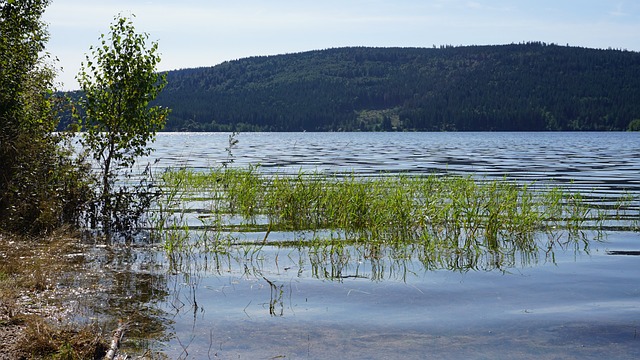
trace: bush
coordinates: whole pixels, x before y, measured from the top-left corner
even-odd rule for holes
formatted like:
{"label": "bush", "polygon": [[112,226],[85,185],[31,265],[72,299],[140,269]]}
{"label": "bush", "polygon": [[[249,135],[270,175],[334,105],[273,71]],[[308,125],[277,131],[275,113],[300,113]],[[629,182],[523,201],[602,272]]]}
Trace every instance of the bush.
{"label": "bush", "polygon": [[70,151],[63,144],[63,140],[55,134],[37,138],[22,134],[11,145],[15,147],[15,157],[2,162],[2,173],[6,170],[12,175],[3,182],[5,186],[1,192],[0,228],[7,231],[32,234],[47,232],[66,224],[78,224],[86,205],[92,198],[90,168],[81,161],[72,158]]}
{"label": "bush", "polygon": [[43,54],[48,34],[40,18],[49,2],[45,0],[19,1],[0,1],[0,90],[0,230],[22,233],[37,233],[49,231],[66,223],[77,223],[91,194],[88,168],[81,160],[73,158],[68,136],[57,135],[53,132],[58,122],[59,99],[53,97],[55,72]]}

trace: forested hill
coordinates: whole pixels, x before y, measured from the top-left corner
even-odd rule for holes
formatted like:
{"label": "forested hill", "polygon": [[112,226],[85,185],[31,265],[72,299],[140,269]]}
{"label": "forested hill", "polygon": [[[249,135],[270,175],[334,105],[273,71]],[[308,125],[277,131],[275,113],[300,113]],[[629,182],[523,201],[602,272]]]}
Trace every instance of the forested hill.
{"label": "forested hill", "polygon": [[156,102],[172,109],[166,129],[170,131],[391,131],[533,131],[556,130],[626,130],[632,120],[640,118],[640,52],[601,50],[533,43],[511,45],[425,48],[340,48],[274,56],[255,57],[226,62],[213,67],[178,70],[167,72],[168,83]]}

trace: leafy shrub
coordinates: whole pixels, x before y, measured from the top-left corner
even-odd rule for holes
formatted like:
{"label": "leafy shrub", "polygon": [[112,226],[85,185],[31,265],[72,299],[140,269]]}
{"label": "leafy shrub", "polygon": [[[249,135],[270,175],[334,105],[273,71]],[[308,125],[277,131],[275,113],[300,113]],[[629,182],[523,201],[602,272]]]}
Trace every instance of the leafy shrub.
{"label": "leafy shrub", "polygon": [[49,231],[64,224],[77,222],[91,196],[88,168],[81,160],[73,157],[68,137],[53,133],[58,121],[57,115],[63,102],[52,96],[55,72],[43,54],[48,36],[45,26],[40,19],[49,1],[45,0],[27,1],[0,1],[0,91],[0,230],[24,233],[36,233]]}

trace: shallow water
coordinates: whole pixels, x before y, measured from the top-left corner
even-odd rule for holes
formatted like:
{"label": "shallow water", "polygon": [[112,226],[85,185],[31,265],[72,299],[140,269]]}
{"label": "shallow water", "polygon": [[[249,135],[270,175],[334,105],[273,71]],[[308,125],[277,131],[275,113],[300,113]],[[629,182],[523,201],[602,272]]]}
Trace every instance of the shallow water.
{"label": "shallow water", "polygon": [[[258,250],[238,247],[225,254],[188,254],[168,259],[163,252],[141,248],[124,263],[112,265],[132,278],[121,282],[138,290],[139,328],[150,327],[157,330],[148,340],[135,342],[135,331],[124,347],[133,352],[140,346],[164,353],[168,358],[245,358],[300,358],[307,359],[342,358],[537,358],[590,358],[631,359],[640,357],[640,256],[608,255],[607,250],[640,251],[639,233],[609,231],[601,241],[591,241],[588,252],[581,248],[555,249],[555,263],[543,254],[532,254],[501,270],[468,271],[428,270],[414,256],[399,262],[390,255],[375,261],[358,250],[342,256],[318,257],[312,250],[266,246]],[[595,197],[632,195],[632,211],[637,211],[640,188],[640,135],[633,133],[248,133],[237,135],[238,145],[231,150],[235,166],[260,163],[262,172],[287,172],[310,171],[372,175],[391,173],[452,173],[561,184]],[[159,134],[155,147],[159,167],[190,167],[204,170],[227,159],[228,134]],[[597,234],[587,233],[588,239],[595,240]],[[269,236],[287,238],[287,233]],[[141,289],[136,283],[140,281],[147,285]]]}
{"label": "shallow water", "polygon": [[[166,275],[166,291],[155,291],[166,295],[153,302],[170,336],[166,341],[152,341],[148,346],[173,358],[327,358],[426,358],[461,358],[636,358],[640,353],[640,286],[637,280],[640,275],[640,256],[608,256],[607,250],[638,249],[638,233],[610,232],[605,242],[593,242],[588,253],[571,249],[556,252],[555,264],[546,260],[542,253],[536,261],[505,271],[426,271],[414,260],[396,263],[384,259],[374,262],[363,257],[353,256],[349,262],[323,263],[318,271],[305,250],[264,247],[260,251],[216,256],[197,255],[158,262],[164,266],[155,270]],[[340,278],[325,276],[333,271],[342,273]],[[131,273],[142,272],[131,268]]]}

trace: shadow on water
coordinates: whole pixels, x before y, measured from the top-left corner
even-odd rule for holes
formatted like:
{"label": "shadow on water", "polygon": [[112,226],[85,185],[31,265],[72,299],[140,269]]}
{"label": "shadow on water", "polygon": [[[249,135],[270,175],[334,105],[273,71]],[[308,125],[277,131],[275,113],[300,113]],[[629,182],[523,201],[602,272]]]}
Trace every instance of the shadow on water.
{"label": "shadow on water", "polygon": [[640,251],[631,251],[615,250],[614,250],[607,251],[607,254],[612,255],[621,255],[636,256],[640,256]]}

